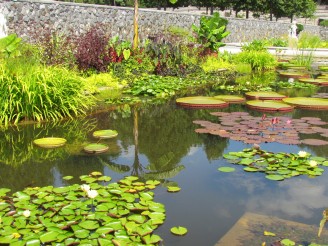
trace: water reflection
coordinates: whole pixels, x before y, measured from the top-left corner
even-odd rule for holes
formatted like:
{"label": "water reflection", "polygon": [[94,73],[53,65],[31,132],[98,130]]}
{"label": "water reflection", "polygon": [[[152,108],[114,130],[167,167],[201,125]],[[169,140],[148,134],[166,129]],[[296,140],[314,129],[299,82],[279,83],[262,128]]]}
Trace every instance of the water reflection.
{"label": "water reflection", "polygon": [[[161,179],[163,183],[177,183],[182,189],[178,194],[168,194],[165,189],[156,191],[156,200],[165,203],[167,211],[167,219],[164,225],[159,228],[158,232],[164,239],[166,245],[214,245],[217,240],[226,233],[245,211],[260,213],[303,222],[315,224],[320,221],[322,209],[328,206],[328,181],[326,172],[322,177],[311,179],[304,177],[298,177],[280,182],[266,180],[263,174],[245,173],[239,165],[236,172],[227,174],[218,172],[216,168],[228,164],[221,157],[225,152],[242,150],[250,145],[207,134],[197,134],[194,130],[199,127],[192,122],[195,120],[208,120],[216,123],[217,117],[210,115],[211,110],[192,110],[176,107],[172,102],[163,105],[131,108],[126,106],[119,111],[97,113],[86,118],[53,125],[49,123],[21,127],[0,132],[0,186],[18,190],[28,186],[38,186],[49,185],[60,186],[79,182],[79,176],[95,171],[100,171],[116,180],[126,175],[137,175],[144,179]],[[110,146],[109,152],[96,156],[83,153],[82,149],[85,144],[97,141],[92,136],[92,132],[101,129],[113,129],[118,131],[118,137],[102,141]],[[262,144],[263,149],[273,151],[297,152],[301,149],[317,155],[327,157],[326,148],[319,146],[291,146],[279,144]],[[55,136],[67,138],[67,146],[58,149],[48,150],[35,147],[32,143],[33,139],[48,136]],[[304,116],[319,117],[326,122],[328,118],[326,112],[306,111],[297,110],[286,115],[293,118],[300,118]],[[169,231],[170,226],[185,225],[189,231],[186,237],[173,237]],[[245,111],[245,107],[240,105],[232,105],[222,112]],[[62,176],[73,175],[73,180],[63,181]],[[251,112],[255,116],[261,116],[263,113]]]}

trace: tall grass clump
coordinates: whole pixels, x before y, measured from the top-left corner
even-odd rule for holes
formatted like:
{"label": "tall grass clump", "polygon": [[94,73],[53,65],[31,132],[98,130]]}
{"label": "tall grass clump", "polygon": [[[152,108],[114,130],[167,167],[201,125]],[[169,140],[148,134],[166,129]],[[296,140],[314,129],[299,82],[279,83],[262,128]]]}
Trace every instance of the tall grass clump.
{"label": "tall grass clump", "polygon": [[234,62],[238,64],[242,63],[251,65],[252,70],[258,71],[271,70],[275,69],[277,62],[276,58],[273,55],[266,51],[242,51],[234,57]]}
{"label": "tall grass clump", "polygon": [[250,43],[246,44],[242,46],[242,52],[241,52],[234,57],[234,62],[238,64],[248,64],[251,66],[252,70],[258,71],[271,70],[275,69],[276,65],[277,65],[277,61],[275,57],[267,51],[267,45],[268,47],[267,41],[263,40],[254,40]]}
{"label": "tall grass clump", "polygon": [[20,58],[10,59],[0,64],[0,124],[7,126],[12,123],[16,124],[24,120],[38,121],[49,120],[58,120],[67,117],[72,117],[79,114],[84,114],[88,108],[92,105],[92,98],[84,94],[84,85],[82,79],[75,73],[64,68],[30,64],[25,58]]}

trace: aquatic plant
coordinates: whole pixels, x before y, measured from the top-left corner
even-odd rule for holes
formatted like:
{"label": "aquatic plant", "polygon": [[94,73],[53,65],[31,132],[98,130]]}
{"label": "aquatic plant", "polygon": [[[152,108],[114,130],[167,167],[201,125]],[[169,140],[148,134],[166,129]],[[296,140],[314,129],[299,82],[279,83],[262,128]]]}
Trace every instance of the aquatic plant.
{"label": "aquatic plant", "polygon": [[239,152],[230,152],[223,155],[223,158],[227,159],[230,163],[246,166],[243,171],[252,172],[264,172],[267,179],[279,181],[296,176],[303,175],[307,175],[311,177],[323,175],[324,169],[319,166],[328,166],[328,160],[322,157],[311,156],[313,155],[304,151],[301,151],[297,153],[285,153],[283,152],[275,153],[259,149],[260,148],[253,148],[251,149],[245,149]]}
{"label": "aquatic plant", "polygon": [[225,19],[220,17],[219,13],[215,12],[211,17],[205,16],[201,17],[199,26],[193,25],[192,28],[194,32],[198,35],[198,39],[200,43],[204,45],[204,47],[209,49],[213,51],[217,51],[220,47],[226,45],[221,41],[231,33],[225,30],[228,23],[229,22]]}
{"label": "aquatic plant", "polygon": [[327,137],[327,129],[320,127],[320,125],[327,125],[327,123],[316,117],[304,117],[300,119],[293,119],[281,116],[279,118],[275,117],[267,117],[264,115],[261,117],[255,117],[246,112],[234,112],[230,113],[226,112],[211,112],[210,115],[218,116],[219,122],[212,122],[204,120],[196,120],[192,122],[203,126],[203,128],[195,129],[195,132],[200,133],[205,133],[220,136],[220,137],[251,144],[256,144],[272,142],[276,142],[284,144],[299,144],[301,143],[311,145],[324,145],[328,144],[328,141],[320,139],[300,139],[299,134],[301,133],[305,134],[318,133],[323,137]]}
{"label": "aquatic plant", "polygon": [[45,120],[57,120],[82,114],[93,105],[93,98],[84,94],[84,85],[82,79],[75,73],[66,69],[58,67],[30,66],[30,70],[20,70],[19,68],[10,70],[7,69],[6,64],[0,64],[0,94],[2,95],[0,101],[0,124],[7,126],[11,123],[16,124],[24,120],[42,121]]}
{"label": "aquatic plant", "polygon": [[[151,180],[144,182],[139,181],[137,177],[129,176],[115,183],[104,184],[111,180],[109,176],[104,176],[99,172],[93,172],[79,177],[84,183],[83,185],[75,184],[63,187],[48,186],[44,187],[32,187],[16,192],[12,196],[8,195],[10,189],[0,188],[0,212],[1,216],[0,233],[0,244],[34,245],[47,244],[52,243],[70,245],[70,244],[119,245],[135,244],[142,245],[156,245],[163,240],[152,232],[165,221],[165,209],[163,204],[154,201],[154,193],[150,191],[155,188],[161,182],[155,182]],[[69,180],[74,177],[68,176],[63,178]]]}
{"label": "aquatic plant", "polygon": [[252,68],[252,70],[260,71],[269,70],[274,70],[277,64],[277,61],[275,57],[267,51],[243,51],[235,55],[234,60],[235,63],[243,63],[250,64]]}

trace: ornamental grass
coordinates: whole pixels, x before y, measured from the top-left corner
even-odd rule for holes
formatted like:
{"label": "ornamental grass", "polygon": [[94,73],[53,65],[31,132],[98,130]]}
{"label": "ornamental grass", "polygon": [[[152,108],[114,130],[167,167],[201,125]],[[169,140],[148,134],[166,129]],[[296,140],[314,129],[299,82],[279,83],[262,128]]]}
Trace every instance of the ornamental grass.
{"label": "ornamental grass", "polygon": [[16,61],[16,66],[12,66],[9,61],[0,65],[0,124],[7,126],[12,123],[16,124],[24,120],[38,121],[51,120],[58,120],[67,117],[72,117],[79,114],[84,114],[93,103],[92,97],[85,95],[84,85],[82,80],[76,73],[60,67],[47,67],[39,65],[33,65]]}

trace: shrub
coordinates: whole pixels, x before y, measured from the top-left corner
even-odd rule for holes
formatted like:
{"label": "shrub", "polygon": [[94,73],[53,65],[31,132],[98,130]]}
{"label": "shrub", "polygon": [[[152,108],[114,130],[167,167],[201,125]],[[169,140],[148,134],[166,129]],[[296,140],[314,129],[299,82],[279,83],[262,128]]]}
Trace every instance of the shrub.
{"label": "shrub", "polygon": [[256,70],[260,71],[265,70],[271,70],[275,68],[277,63],[275,57],[266,51],[242,51],[242,52],[236,55],[234,59],[236,63],[243,63],[250,64],[252,68],[252,70]]}
{"label": "shrub", "polygon": [[107,71],[109,64],[113,61],[118,61],[118,57],[116,52],[113,47],[108,47],[109,39],[104,30],[101,26],[97,25],[98,26],[94,26],[77,40],[77,49],[75,55],[76,61],[79,69],[84,71],[93,70],[103,72]]}
{"label": "shrub", "polygon": [[41,32],[39,31],[33,35],[32,39],[37,41],[35,41],[39,48],[41,56],[41,60],[43,64],[50,65],[59,65],[71,68],[75,67],[75,61],[74,52],[76,48],[75,42],[76,38],[70,31],[70,34],[62,34],[57,32],[50,29],[43,29]]}
{"label": "shrub", "polygon": [[242,51],[266,51],[268,46],[268,44],[266,40],[253,40],[252,42],[248,43],[245,44],[241,46]]}
{"label": "shrub", "polygon": [[222,68],[231,69],[234,67],[231,63],[227,62],[222,59],[215,56],[208,56],[205,60],[201,65],[202,69],[207,73],[215,72]]}
{"label": "shrub", "polygon": [[32,120],[36,121],[51,120],[57,120],[66,117],[71,117],[85,112],[92,103],[92,99],[84,94],[84,86],[81,78],[74,73],[63,68],[55,67],[36,66],[30,65],[27,69],[10,67],[12,69],[7,69],[7,63],[0,65],[0,92],[1,96],[0,101],[0,123],[6,126],[11,123],[16,124],[23,120]]}
{"label": "shrub", "polygon": [[197,65],[197,50],[192,44],[188,45],[180,43],[168,43],[160,37],[153,39],[144,49],[145,53],[152,59],[155,66],[154,74],[161,75],[173,75],[171,76],[180,75],[184,75],[200,68]]}
{"label": "shrub", "polygon": [[319,23],[320,26],[328,27],[328,19],[324,20],[321,20]]}

